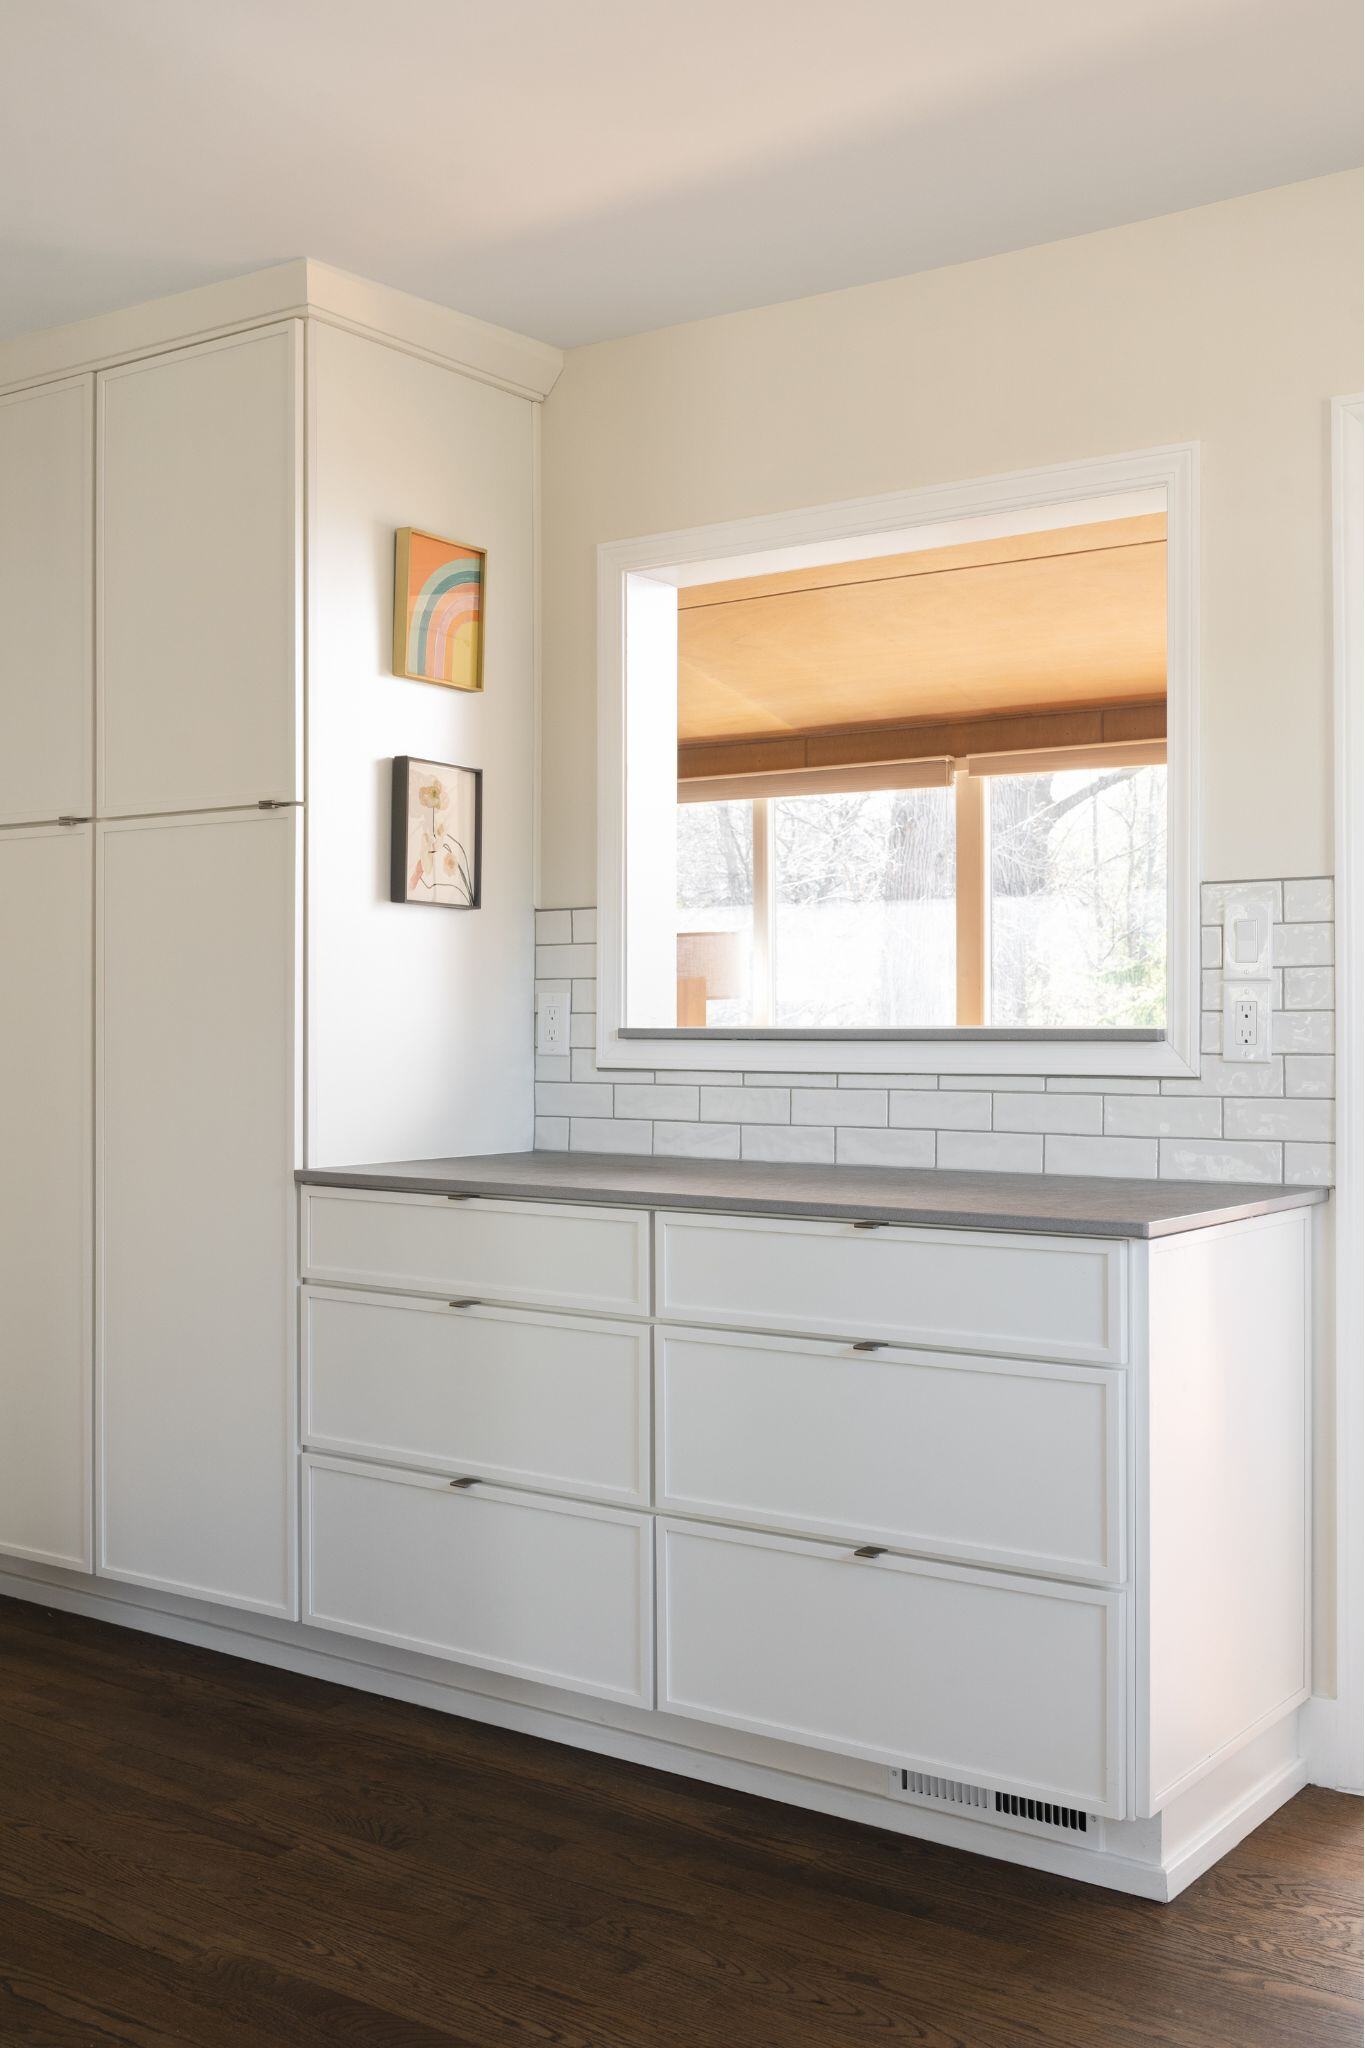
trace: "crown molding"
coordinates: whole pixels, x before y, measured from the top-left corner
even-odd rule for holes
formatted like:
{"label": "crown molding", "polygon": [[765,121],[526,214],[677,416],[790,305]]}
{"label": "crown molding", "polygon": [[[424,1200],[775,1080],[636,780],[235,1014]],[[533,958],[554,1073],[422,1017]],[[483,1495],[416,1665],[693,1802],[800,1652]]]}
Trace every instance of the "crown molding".
{"label": "crown molding", "polygon": [[0,392],[110,366],[168,349],[218,337],[285,317],[312,317],[538,401],[548,394],[562,369],[563,353],[554,347],[309,258],[299,259],[0,343]]}

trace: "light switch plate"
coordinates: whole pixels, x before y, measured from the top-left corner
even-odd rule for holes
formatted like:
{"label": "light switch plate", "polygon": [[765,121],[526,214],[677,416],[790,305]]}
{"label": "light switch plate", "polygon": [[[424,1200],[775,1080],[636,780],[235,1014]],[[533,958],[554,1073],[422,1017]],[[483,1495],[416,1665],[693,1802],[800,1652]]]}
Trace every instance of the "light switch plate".
{"label": "light switch plate", "polygon": [[1272,985],[1269,980],[1234,980],[1224,977],[1223,988],[1222,1056],[1225,1060],[1247,1062],[1267,1061],[1270,1057],[1270,1029]]}
{"label": "light switch plate", "polygon": [[1271,973],[1271,952],[1276,903],[1274,891],[1270,889],[1238,888],[1225,908],[1223,927],[1223,974],[1243,980],[1269,979]]}

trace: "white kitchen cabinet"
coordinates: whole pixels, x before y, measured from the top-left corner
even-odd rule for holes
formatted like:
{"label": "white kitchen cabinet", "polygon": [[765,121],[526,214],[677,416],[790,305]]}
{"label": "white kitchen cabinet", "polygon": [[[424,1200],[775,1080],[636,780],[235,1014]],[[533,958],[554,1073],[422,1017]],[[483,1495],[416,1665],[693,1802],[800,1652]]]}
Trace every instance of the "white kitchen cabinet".
{"label": "white kitchen cabinet", "polygon": [[480,1303],[457,1304],[309,1286],[303,1290],[302,1359],[302,1436],[310,1448],[621,1503],[648,1504],[650,1482],[650,1333],[648,1325],[496,1307]]}
{"label": "white kitchen cabinet", "polygon": [[0,826],[92,815],[92,527],[93,379],[84,375],[0,397]]}
{"label": "white kitchen cabinet", "polygon": [[0,831],[0,1044],[8,1084],[0,1094],[0,1551],[78,1570],[90,1568],[91,913],[92,829],[52,827]]}
{"label": "white kitchen cabinet", "polygon": [[665,1521],[659,1527],[659,1705],[662,1710],[1105,1815],[1124,1809],[1122,1596],[1112,1591],[994,1574],[754,1532]]}
{"label": "white kitchen cabinet", "polygon": [[1123,1577],[1125,1375],[1115,1371],[824,1343],[662,1325],[656,1337],[658,1392],[656,1467],[661,1508],[732,1522],[875,1542],[926,1555],[1113,1582]]}
{"label": "white kitchen cabinet", "polygon": [[100,815],[109,816],[207,809],[295,799],[301,794],[302,476],[301,325],[293,321],[128,363],[99,373],[97,647]]}
{"label": "white kitchen cabinet", "polygon": [[305,1190],[302,1258],[305,1277],[317,1281],[477,1297],[493,1301],[611,1314],[650,1313],[649,1220],[644,1211],[418,1194],[397,1195],[344,1188],[318,1188]]}
{"label": "white kitchen cabinet", "polygon": [[657,1287],[658,1313],[676,1321],[883,1341],[1101,1365],[1122,1364],[1127,1356],[1126,1268],[1123,1245],[1108,1240],[884,1226],[864,1223],[689,1212],[660,1214]]}
{"label": "white kitchen cabinet", "polygon": [[103,1575],[279,1615],[295,1612],[293,1507],[294,1169],[298,1161],[297,1023],[298,819],[294,810],[131,821],[100,827],[98,889],[98,1428],[101,1453],[97,1569]]}
{"label": "white kitchen cabinet", "polygon": [[647,1515],[478,1485],[470,1489],[433,1476],[312,1457],[305,1460],[305,1619],[325,1627],[553,1686],[643,1706],[652,1705],[652,1521]]}

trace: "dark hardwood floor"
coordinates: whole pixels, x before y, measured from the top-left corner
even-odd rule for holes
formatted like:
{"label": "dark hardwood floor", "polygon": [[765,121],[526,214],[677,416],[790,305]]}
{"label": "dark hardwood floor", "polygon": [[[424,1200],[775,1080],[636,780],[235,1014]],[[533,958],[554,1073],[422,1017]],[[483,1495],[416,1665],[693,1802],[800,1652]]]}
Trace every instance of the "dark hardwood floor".
{"label": "dark hardwood floor", "polygon": [[1307,1791],[1168,1908],[1127,1899],[21,1604],[0,1601],[0,2040],[6,2048],[265,2048],[274,2043],[376,2048],[854,2048],[1325,2048],[1361,2042],[1359,1802]]}

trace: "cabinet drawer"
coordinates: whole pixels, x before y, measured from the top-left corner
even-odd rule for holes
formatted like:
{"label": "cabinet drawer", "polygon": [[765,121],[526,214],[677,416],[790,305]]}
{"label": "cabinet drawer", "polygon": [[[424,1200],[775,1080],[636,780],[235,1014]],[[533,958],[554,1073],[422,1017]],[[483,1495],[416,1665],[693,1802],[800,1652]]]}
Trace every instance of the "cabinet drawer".
{"label": "cabinet drawer", "polygon": [[1112,1365],[1126,1362],[1124,1245],[1100,1240],[887,1227],[874,1229],[843,1222],[669,1213],[658,1217],[657,1313],[674,1320],[822,1335],[880,1339],[949,1349]]}
{"label": "cabinet drawer", "polygon": [[481,1486],[457,1491],[443,1478],[311,1457],[305,1459],[305,1620],[315,1625],[540,1683],[643,1706],[652,1705],[651,1521],[649,1516]]}
{"label": "cabinet drawer", "polygon": [[890,1350],[869,1355],[829,1344],[663,1327],[657,1332],[658,1392],[656,1465],[662,1508],[1036,1571],[1114,1581],[1121,1578],[1123,1375],[1112,1371]]}
{"label": "cabinet drawer", "polygon": [[307,1187],[303,1204],[303,1255],[305,1278],[380,1288],[467,1295],[508,1302],[604,1313],[649,1314],[649,1224],[646,1212],[577,1206]]}
{"label": "cabinet drawer", "polygon": [[810,1746],[1116,1816],[1123,1812],[1121,1594],[889,1557],[863,1561],[831,1545],[661,1520],[659,1709]]}
{"label": "cabinet drawer", "polygon": [[309,1448],[479,1476],[508,1484],[634,1503],[648,1502],[649,1328],[643,1325],[477,1305],[462,1309],[426,1300],[308,1287],[303,1297],[303,1433]]}

